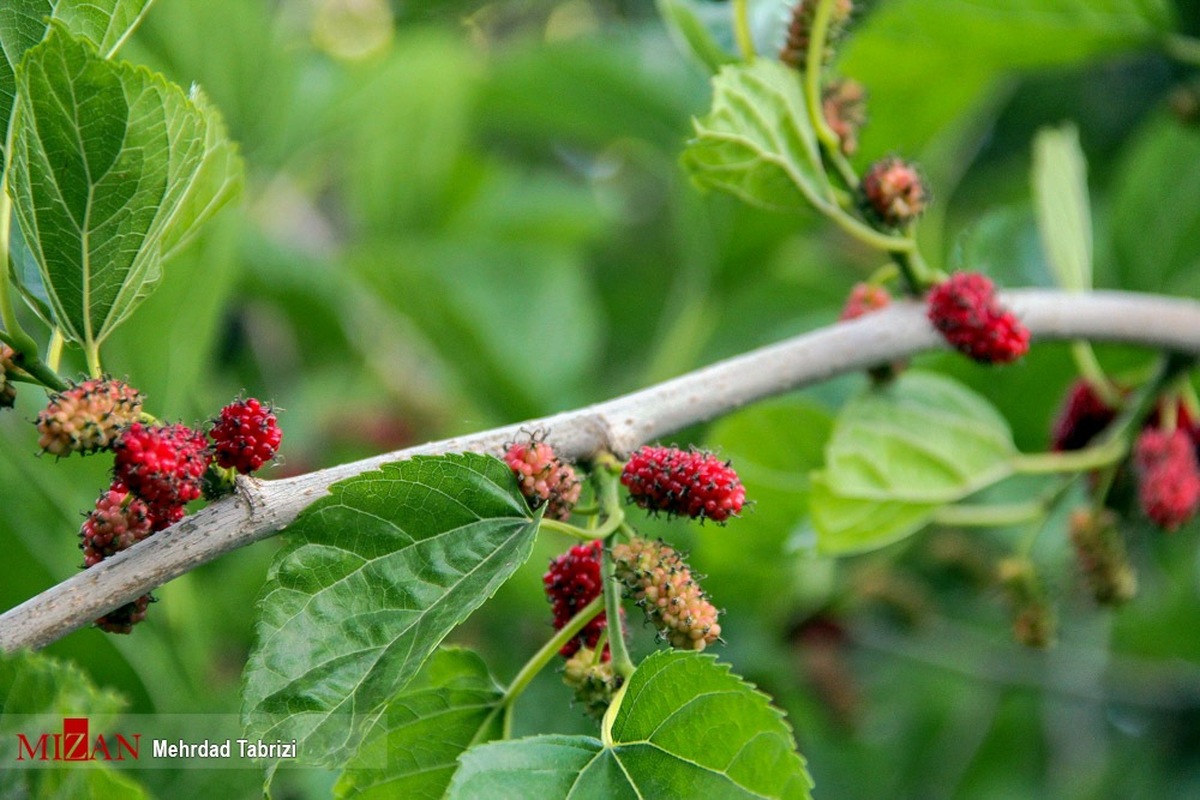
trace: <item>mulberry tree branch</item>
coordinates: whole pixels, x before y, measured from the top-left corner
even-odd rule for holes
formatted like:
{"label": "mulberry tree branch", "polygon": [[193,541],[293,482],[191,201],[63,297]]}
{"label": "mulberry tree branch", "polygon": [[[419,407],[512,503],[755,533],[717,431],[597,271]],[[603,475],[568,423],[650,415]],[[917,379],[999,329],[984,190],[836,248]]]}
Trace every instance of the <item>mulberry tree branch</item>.
{"label": "mulberry tree branch", "polygon": [[[147,539],[0,615],[0,650],[44,647],[109,611],[221,555],[280,532],[333,483],[414,455],[470,451],[496,454],[522,430],[545,429],[560,455],[583,460],[604,449],[623,454],[642,444],[692,424],[714,418],[752,402],[844,374],[884,364],[947,346],[927,321],[920,303],[904,302],[853,321],[833,325],[734,357],[645,389],[590,406],[470,435],[430,443],[278,481],[240,479],[236,495],[211,504],[162,534]],[[1130,344],[1200,356],[1200,301],[1116,292],[1071,293],[1041,290],[1007,292],[1002,298],[1023,319],[1037,341],[1086,339]]]}

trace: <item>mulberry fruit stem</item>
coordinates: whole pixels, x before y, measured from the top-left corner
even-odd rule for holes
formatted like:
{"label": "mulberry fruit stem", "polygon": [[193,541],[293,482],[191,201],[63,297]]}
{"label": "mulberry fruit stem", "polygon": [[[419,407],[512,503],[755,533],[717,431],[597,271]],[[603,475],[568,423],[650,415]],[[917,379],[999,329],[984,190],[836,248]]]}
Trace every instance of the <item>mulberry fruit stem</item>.
{"label": "mulberry fruit stem", "polygon": [[[500,705],[505,710],[504,731],[504,738],[509,738],[511,723],[511,707],[538,673],[554,660],[565,645],[579,634],[588,623],[606,609],[603,596],[597,596],[580,610],[548,641],[526,662],[506,689]],[[601,651],[602,647],[598,647],[597,652]]]}
{"label": "mulberry fruit stem", "polygon": [[976,527],[1002,527],[1035,521],[1041,518],[1047,511],[1046,504],[1040,500],[1031,502],[986,504],[956,504],[943,507],[936,512],[933,519],[936,524],[947,526]]}
{"label": "mulberry fruit stem", "polygon": [[734,34],[737,46],[744,60],[749,61],[755,57],[756,53],[749,22],[748,0],[733,0],[732,9]]}
{"label": "mulberry fruit stem", "polygon": [[810,119],[818,138],[828,152],[840,152],[841,143],[839,138],[826,121],[821,104],[821,78],[826,50],[826,44],[835,0],[818,0],[814,13],[805,62],[806,103]]}
{"label": "mulberry fruit stem", "polygon": [[1088,383],[1099,398],[1110,408],[1118,408],[1122,405],[1123,399],[1120,392],[1106,374],[1100,364],[1090,343],[1084,340],[1076,340],[1071,343],[1070,352],[1080,374]]}
{"label": "mulberry fruit stem", "polygon": [[1029,475],[1080,472],[1106,467],[1120,461],[1128,451],[1128,442],[1124,436],[1107,439],[1098,444],[1074,451],[1049,452],[1032,454],[1019,454],[1013,457],[1011,464],[1016,472]]}
{"label": "mulberry fruit stem", "polygon": [[623,586],[617,577],[611,551],[611,542],[602,551],[601,574],[605,580],[603,594],[610,635],[609,644],[614,671],[623,678],[626,683],[636,670],[626,646],[620,607],[620,602],[623,595]]}

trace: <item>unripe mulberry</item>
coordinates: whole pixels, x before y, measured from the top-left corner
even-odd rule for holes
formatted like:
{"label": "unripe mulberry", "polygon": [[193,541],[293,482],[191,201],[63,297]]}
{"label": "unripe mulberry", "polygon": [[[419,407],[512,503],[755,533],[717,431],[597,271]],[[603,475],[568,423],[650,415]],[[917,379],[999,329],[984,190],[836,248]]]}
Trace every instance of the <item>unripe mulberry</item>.
{"label": "unripe mulberry", "polygon": [[1170,431],[1149,428],[1142,431],[1136,443],[1134,457],[1137,470],[1139,499],[1144,512],[1154,523],[1168,531],[1174,531],[1192,519],[1200,505],[1200,471],[1193,442],[1188,432],[1181,428]]}
{"label": "unripe mulberry", "polygon": [[258,399],[249,398],[244,400],[238,400],[224,407],[209,433],[215,445],[215,460],[220,467],[235,469],[242,474],[249,474],[259,469],[276,456],[282,439],[282,433],[272,409],[264,406]]}
{"label": "unripe mulberry", "polygon": [[589,715],[597,719],[602,718],[607,710],[617,689],[619,689],[623,681],[620,675],[616,674],[609,659],[596,659],[595,651],[587,647],[582,647],[564,664],[563,681],[574,690],[575,698]]}
{"label": "unripe mulberry", "polygon": [[581,484],[572,467],[557,457],[551,446],[544,442],[540,435],[532,435],[527,441],[511,443],[504,454],[504,459],[518,479],[521,491],[533,508],[546,504],[546,515],[551,518],[565,521],[569,519],[573,508],[580,496]]}
{"label": "unripe mulberry", "polygon": [[891,303],[891,296],[886,289],[877,285],[860,282],[853,287],[839,318],[840,321],[848,321],[885,308]]}
{"label": "unripe mulberry", "polygon": [[142,398],[140,392],[122,381],[110,378],[98,378],[85,381],[52,396],[46,408],[39,413],[36,423],[40,435],[39,444],[43,451],[62,457],[74,452],[86,454],[111,448],[124,427],[136,420],[142,409]]}
{"label": "unripe mulberry", "polygon": [[[781,61],[798,70],[805,70],[818,0],[798,0],[792,9],[785,43],[779,55]],[[836,0],[831,16],[826,36],[826,47],[822,57],[823,63],[831,60],[834,50],[834,45],[845,29],[853,10],[852,0]]]}
{"label": "unripe mulberry", "polygon": [[1071,514],[1069,526],[1070,538],[1075,550],[1079,567],[1089,588],[1098,603],[1109,605],[1118,605],[1132,599],[1137,591],[1137,576],[1128,560],[1123,539],[1118,528],[1116,515],[1108,510],[1078,509]]}
{"label": "unripe mulberry", "polygon": [[151,595],[147,594],[110,612],[95,621],[96,626],[109,633],[124,634],[130,634],[133,626],[145,619],[149,604],[155,600]]}
{"label": "unripe mulberry", "polygon": [[1054,424],[1051,441],[1053,451],[1068,451],[1081,449],[1086,446],[1114,420],[1118,410],[1108,405],[1098,393],[1090,382],[1084,379],[1079,379],[1070,388]]}
{"label": "unripe mulberry", "polygon": [[99,496],[93,510],[89,512],[80,530],[81,541],[80,546],[84,553],[85,567],[89,567],[147,537],[153,532],[153,521],[148,507],[145,502],[133,496],[119,481]]}
{"label": "unripe mulberry", "polygon": [[959,272],[933,288],[927,298],[927,316],[948,342],[961,352],[978,362],[996,364],[1014,361],[1028,351],[1030,335],[1028,329],[998,301],[992,281],[979,273]]}
{"label": "unripe mulberry", "polygon": [[863,176],[859,188],[859,204],[866,216],[886,228],[901,228],[914,221],[923,213],[929,203],[930,193],[924,180],[915,166],[899,158],[891,157],[874,162]]}
{"label": "unripe mulberry", "polygon": [[114,478],[161,515],[200,497],[203,475],[212,460],[207,438],[201,433],[181,424],[151,425],[135,422],[123,431],[114,446],[115,455]]}
{"label": "unripe mulberry", "polygon": [[[575,546],[566,553],[552,561],[548,570],[543,577],[544,588],[552,605],[554,629],[560,630],[583,608],[603,592],[601,569],[602,542],[597,540],[592,542]],[[575,638],[565,644],[559,652],[565,657],[573,656],[582,645],[594,648],[607,625],[606,614],[602,612],[588,623]],[[606,646],[603,656],[606,661],[610,656]]]}
{"label": "unripe mulberry", "polygon": [[1056,618],[1034,569],[1033,564],[1027,559],[1013,557],[1002,560],[998,568],[998,577],[1007,594],[1013,610],[1012,630],[1015,640],[1030,648],[1045,648],[1054,643],[1056,636]]}
{"label": "unripe mulberry", "polygon": [[8,345],[0,344],[0,408],[10,408],[14,406],[16,397],[16,388],[9,375],[16,369],[13,359],[16,352]]}
{"label": "unripe mulberry", "polygon": [[684,451],[674,447],[646,446],[634,452],[622,470],[621,482],[628,489],[631,500],[642,508],[699,519],[710,519],[720,524],[740,512],[745,502],[745,490],[733,468],[712,453],[694,450]]}
{"label": "unripe mulberry", "polygon": [[867,122],[866,101],[866,91],[862,84],[851,79],[837,79],[827,84],[822,93],[822,107],[823,115],[829,127],[838,137],[842,153],[852,157],[858,150],[858,134]]}
{"label": "unripe mulberry", "polygon": [[721,632],[717,609],[709,602],[681,556],[663,542],[636,538],[614,546],[612,553],[617,577],[625,587],[629,596],[643,608],[647,618],[673,647],[699,651],[718,640]]}

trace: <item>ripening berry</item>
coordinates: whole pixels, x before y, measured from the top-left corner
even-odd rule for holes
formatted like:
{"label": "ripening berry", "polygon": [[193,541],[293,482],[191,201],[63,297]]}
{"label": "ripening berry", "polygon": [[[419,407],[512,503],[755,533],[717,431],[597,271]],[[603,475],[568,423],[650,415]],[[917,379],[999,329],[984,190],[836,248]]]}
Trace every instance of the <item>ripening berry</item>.
{"label": "ripening berry", "polygon": [[1117,525],[1117,515],[1106,509],[1077,509],[1070,517],[1069,534],[1076,553],[1077,563],[1090,590],[1098,603],[1108,605],[1119,605],[1133,598],[1137,591],[1137,576],[1128,560],[1124,543]]}
{"label": "ripening berry", "polygon": [[147,594],[110,612],[95,621],[96,626],[109,633],[124,634],[130,634],[133,626],[145,619],[149,604],[155,600],[151,595]]}
{"label": "ripening berry", "polygon": [[700,651],[719,639],[721,631],[717,610],[708,600],[694,579],[689,568],[678,553],[661,541],[633,538],[629,542],[615,545],[612,553],[617,578],[623,583],[629,596],[643,608],[647,618],[673,647]]}
{"label": "ripening berry", "polygon": [[89,512],[80,530],[81,541],[80,546],[84,553],[85,567],[89,567],[147,537],[153,532],[153,521],[148,507],[145,502],[134,497],[121,483],[117,482],[99,496],[93,510]]}
{"label": "ripening berry", "polygon": [[277,423],[277,419],[271,408],[265,407],[255,397],[242,400],[238,400],[224,407],[209,432],[215,446],[215,459],[219,467],[236,469],[240,474],[249,474],[257,470],[276,456],[282,439],[282,432]]}
{"label": "ripening berry", "polygon": [[899,158],[891,157],[874,162],[864,175],[859,187],[859,205],[868,218],[888,228],[901,228],[917,219],[927,207],[930,199],[930,192],[921,175],[915,166]]}
{"label": "ripening berry", "polygon": [[616,691],[623,682],[621,676],[616,674],[608,658],[597,659],[594,650],[587,647],[580,647],[576,653],[568,659],[564,668],[563,681],[574,690],[575,700],[583,705],[585,712],[594,718],[601,719],[607,710]]}
{"label": "ripening berry", "polygon": [[883,287],[872,284],[860,282],[853,287],[839,318],[840,321],[846,321],[858,318],[866,314],[886,308],[891,302],[891,295]]}
{"label": "ripening berry", "polygon": [[1139,500],[1146,515],[1157,525],[1168,531],[1174,531],[1192,519],[1200,505],[1200,471],[1194,445],[1188,432],[1180,427],[1170,432],[1149,427],[1141,432],[1135,446],[1134,460],[1137,469]]}
{"label": "ripening berry", "polygon": [[135,422],[124,430],[115,443],[114,478],[161,515],[175,513],[175,509],[201,496],[202,478],[212,459],[207,438],[201,433],[181,424],[163,424],[151,425]]}
{"label": "ripening berry", "polygon": [[739,513],[745,503],[745,491],[736,473],[728,463],[709,452],[693,450],[685,451],[673,447],[645,446],[633,453],[622,471],[621,482],[627,487],[631,500],[642,508],[722,523]]}
{"label": "ripening berry", "polygon": [[518,479],[522,493],[528,500],[532,509],[546,503],[546,515],[551,518],[565,521],[569,519],[573,508],[580,496],[581,486],[573,468],[555,455],[553,449],[537,435],[532,435],[527,441],[511,443],[504,454],[504,459]]}
{"label": "ripening berry", "polygon": [[1100,396],[1090,382],[1084,379],[1079,379],[1071,386],[1055,421],[1051,438],[1051,446],[1054,451],[1068,451],[1082,449],[1097,435],[1103,431],[1115,418],[1118,410],[1108,405]]}
{"label": "ripening berry", "polygon": [[[785,42],[780,52],[779,58],[783,63],[802,71],[806,69],[807,59],[818,0],[798,0],[792,9]],[[823,63],[831,60],[836,42],[844,32],[853,10],[852,0],[835,0],[826,37],[826,47],[822,57]]]}
{"label": "ripening berry", "polygon": [[961,352],[978,362],[996,364],[1012,362],[1028,351],[1030,335],[1028,329],[997,300],[994,283],[979,273],[959,272],[933,288],[927,297],[927,316],[948,342]]}
{"label": "ripening berry", "polygon": [[40,435],[38,444],[44,451],[62,457],[74,452],[86,454],[112,448],[122,428],[136,420],[142,409],[142,398],[140,392],[122,381],[109,378],[87,380],[52,396],[46,408],[39,413],[36,423]]}
{"label": "ripening berry", "polygon": [[1045,648],[1054,643],[1057,625],[1055,615],[1046,598],[1044,590],[1036,574],[1033,564],[1028,559],[1013,557],[1002,560],[998,568],[998,579],[1005,590],[1013,610],[1012,630],[1015,640],[1028,647]]}
{"label": "ripening berry", "polygon": [[847,156],[853,156],[858,150],[858,134],[867,122],[866,102],[867,98],[865,87],[857,81],[842,78],[830,81],[822,91],[822,107],[823,115],[829,127],[839,138],[841,152]]}
{"label": "ripening berry", "polygon": [[16,352],[9,346],[0,343],[0,408],[10,408],[14,406],[16,397],[16,387],[9,377],[16,369],[13,359]]}
{"label": "ripening berry", "polygon": [[[554,629],[560,630],[583,608],[602,593],[603,585],[601,567],[602,542],[597,540],[589,543],[574,546],[566,553],[551,561],[549,568],[543,577],[544,588],[552,605]],[[581,645],[594,648],[607,625],[605,613],[601,612],[588,623],[576,637],[563,646],[559,653],[565,657],[570,657],[578,651]],[[606,661],[610,656],[606,646],[603,656]]]}

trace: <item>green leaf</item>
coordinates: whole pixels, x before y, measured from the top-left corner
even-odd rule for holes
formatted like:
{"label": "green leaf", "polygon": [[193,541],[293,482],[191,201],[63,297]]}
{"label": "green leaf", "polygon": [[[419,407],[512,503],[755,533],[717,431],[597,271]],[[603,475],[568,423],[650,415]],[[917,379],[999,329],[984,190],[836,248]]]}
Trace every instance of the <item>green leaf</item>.
{"label": "green leaf", "polygon": [[458,765],[458,758],[473,745],[503,737],[502,699],[505,693],[490,674],[481,657],[468,650],[443,648],[432,655],[418,676],[391,701],[334,787],[336,798],[442,798]]}
{"label": "green leaf", "polygon": [[449,797],[461,800],[507,797],[568,798],[656,798],[679,797],[746,798],[809,798],[812,783],[782,713],[770,705],[768,698],[708,655],[660,650],[646,658],[634,673],[603,741],[592,737],[547,735],[484,745],[467,751],[450,787]]}
{"label": "green leaf", "polygon": [[243,715],[250,735],[266,740],[299,738],[301,756],[320,764],[339,764],[346,758],[388,701],[413,678],[440,641],[493,593],[530,554],[537,527],[509,469],[500,460],[474,453],[436,457],[417,457],[334,485],[330,496],[309,507],[285,533],[288,544],[274,558],[259,604],[258,641],[244,672]]}
{"label": "green leaf", "polygon": [[[118,694],[97,688],[86,673],[75,665],[40,654],[24,653],[0,654],[0,763],[11,766],[18,757],[18,732],[29,737],[62,730],[64,716],[87,717],[93,731],[111,729],[125,702]],[[66,765],[62,768],[12,769],[0,770],[0,797],[53,798],[95,797],[138,800],[148,796],[144,789],[126,774],[121,774],[100,761]]]}
{"label": "green leaf", "polygon": [[161,276],[162,262],[234,195],[240,178],[239,161],[217,114],[197,90],[187,94],[158,75],[126,63],[102,59],[93,46],[56,24],[45,41],[28,51],[17,71],[18,98],[10,182],[16,217],[33,256],[57,324],[68,338],[86,347],[98,345],[153,288]]}
{"label": "green leaf", "polygon": [[886,385],[873,387],[843,408],[826,449],[826,469],[814,475],[810,509],[820,551],[831,554],[864,550],[882,546],[919,530],[941,504],[955,502],[1012,474],[1016,450],[1007,422],[986,400],[954,380],[936,374],[911,371]]}
{"label": "green leaf", "polygon": [[142,20],[153,0],[6,0],[0,7],[0,155],[4,149],[16,91],[15,71],[24,53],[43,39],[49,28],[49,19],[61,21],[68,30],[91,41],[105,57],[111,57]]}
{"label": "green leaf", "polygon": [[[672,38],[681,50],[691,56],[710,71],[716,73],[723,65],[735,62],[736,58],[720,46],[700,18],[697,4],[688,0],[657,0],[657,8]],[[728,11],[722,9],[723,14],[728,15]]]}
{"label": "green leaf", "polygon": [[1092,223],[1087,181],[1087,163],[1079,143],[1078,131],[1072,124],[1056,129],[1044,129],[1039,132],[1034,143],[1032,182],[1039,230],[1048,261],[1060,286],[1071,291],[1084,291],[1092,287]]}
{"label": "green leaf", "polygon": [[816,203],[824,203],[830,187],[822,166],[819,145],[807,115],[802,84],[797,72],[770,59],[758,59],[748,64],[727,65],[713,79],[713,99],[710,113],[694,122],[695,136],[684,150],[683,163],[699,185],[727,192],[755,205],[781,211],[801,211]]}

